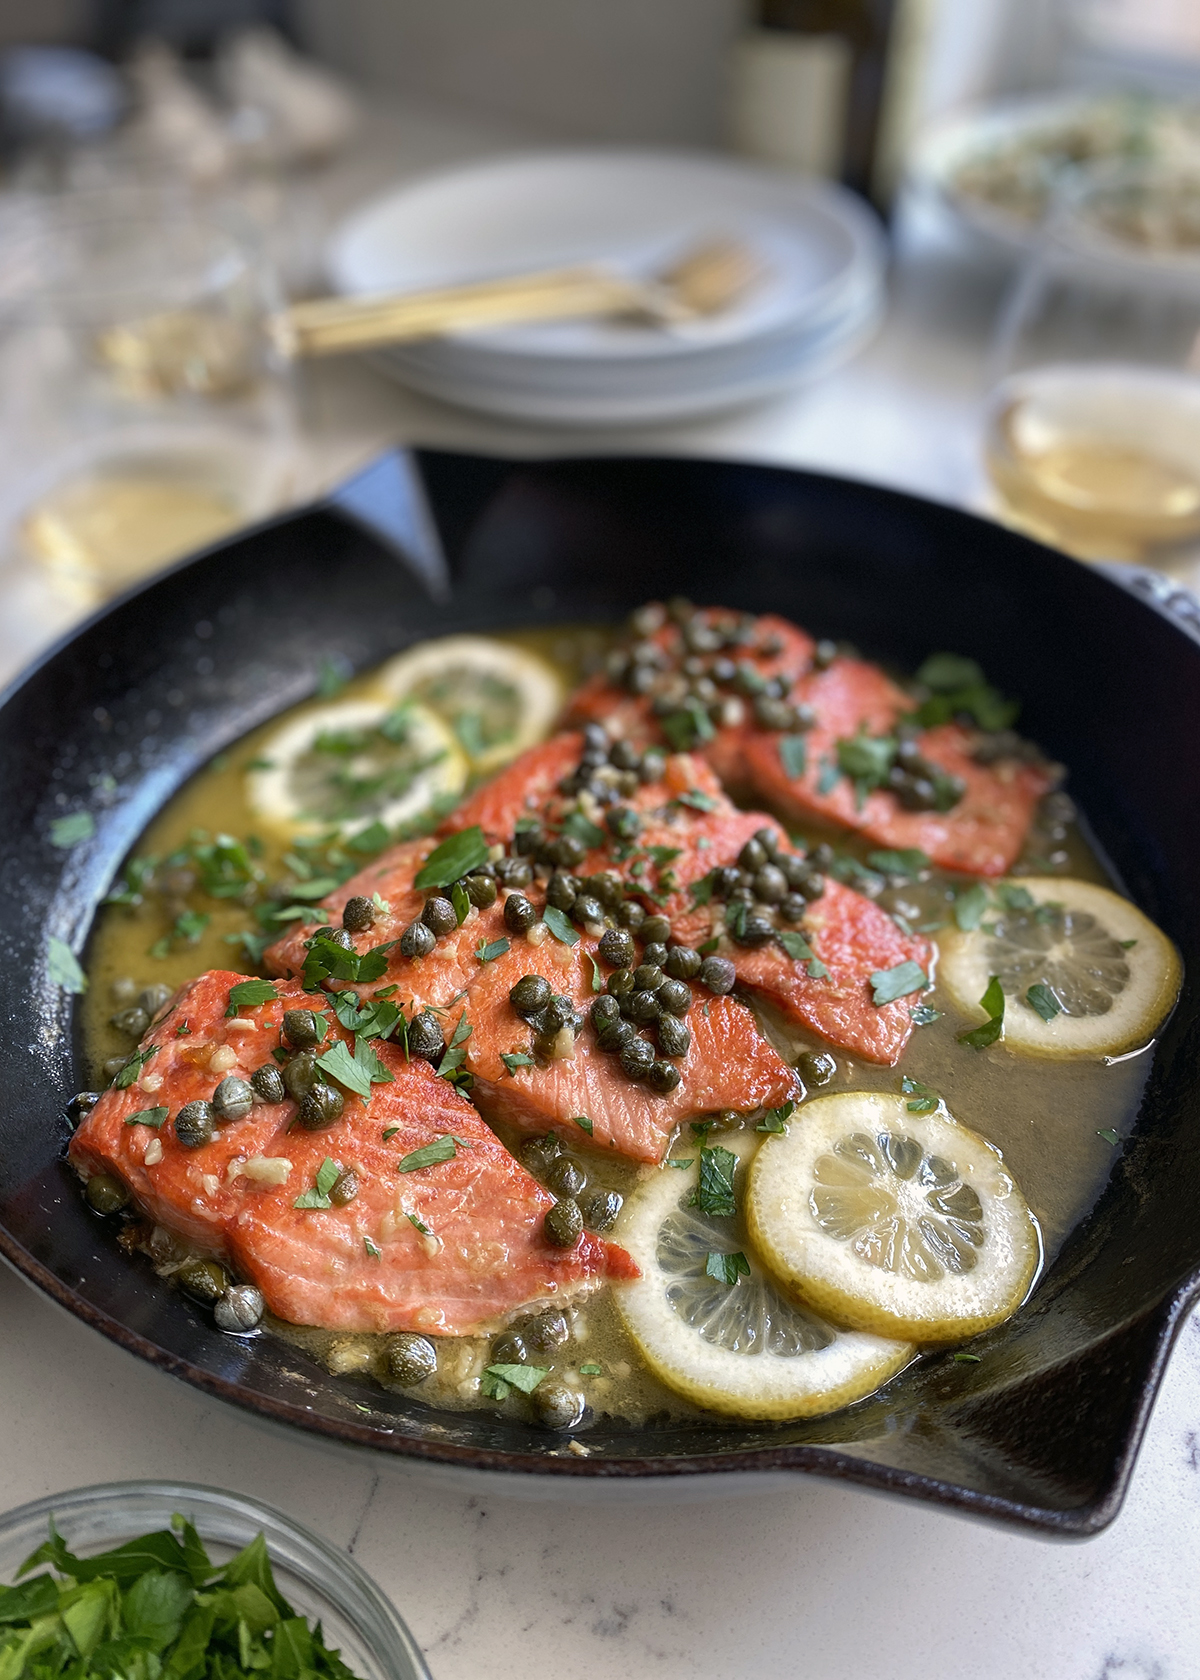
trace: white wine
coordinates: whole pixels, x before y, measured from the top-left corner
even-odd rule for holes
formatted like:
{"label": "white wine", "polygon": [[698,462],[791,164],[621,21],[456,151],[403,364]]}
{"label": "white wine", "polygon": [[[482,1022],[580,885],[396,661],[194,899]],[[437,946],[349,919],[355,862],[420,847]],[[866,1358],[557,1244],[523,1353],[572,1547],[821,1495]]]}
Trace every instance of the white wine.
{"label": "white wine", "polygon": [[1200,377],[1116,363],[1049,366],[1008,378],[994,394],[986,446],[986,465],[1002,503],[1001,516],[1016,526],[1083,559],[1141,560],[1150,549],[1176,544],[1200,534]]}

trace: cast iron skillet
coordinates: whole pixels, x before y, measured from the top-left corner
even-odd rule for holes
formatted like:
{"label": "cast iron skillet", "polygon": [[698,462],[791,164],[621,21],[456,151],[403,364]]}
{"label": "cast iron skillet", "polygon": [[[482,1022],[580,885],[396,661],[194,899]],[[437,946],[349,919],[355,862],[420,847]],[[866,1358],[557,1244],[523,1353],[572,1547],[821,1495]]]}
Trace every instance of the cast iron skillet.
{"label": "cast iron skillet", "polygon": [[[1070,1537],[1096,1533],[1116,1515],[1171,1342],[1200,1282],[1197,975],[1200,971],[1200,636],[1162,607],[1047,549],[964,514],[863,485],[779,469],[661,459],[603,459],[516,464],[434,453],[386,459],[340,500],[256,531],[183,565],[86,625],[23,678],[0,708],[0,782],[4,795],[0,1072],[0,1253],[77,1316],[162,1368],[266,1418],[386,1453],[549,1478],[711,1477],[746,1470],[817,1473]],[[689,1424],[640,1430],[599,1424],[586,1435],[591,1457],[549,1456],[547,1435],[481,1414],[438,1415],[352,1378],[332,1378],[268,1335],[248,1342],[220,1335],[208,1316],[162,1286],[87,1210],[63,1161],[66,1099],[83,1083],[70,1002],[46,977],[47,936],[83,948],[97,903],[150,817],[210,755],[310,692],[323,655],[364,667],[428,633],[620,617],[636,602],[674,594],[784,615],[911,668],[933,648],[975,655],[1004,690],[1024,697],[1023,728],[1072,769],[1071,786],[1127,890],[1180,945],[1190,979],[1159,1046],[1134,1133],[1099,1204],[1015,1320],[991,1336],[978,1366],[932,1357],[898,1377],[887,1392],[827,1419],[797,1425]],[[51,819],[77,809],[94,814],[95,836],[64,853],[49,843]],[[382,520],[408,550],[409,566],[363,522]]]}

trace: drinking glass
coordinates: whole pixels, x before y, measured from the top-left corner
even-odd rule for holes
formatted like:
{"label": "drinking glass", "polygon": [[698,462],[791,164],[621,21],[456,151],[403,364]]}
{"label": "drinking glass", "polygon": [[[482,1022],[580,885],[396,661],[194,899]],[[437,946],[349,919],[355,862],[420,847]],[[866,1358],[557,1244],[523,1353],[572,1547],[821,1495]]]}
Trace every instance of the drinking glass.
{"label": "drinking glass", "polygon": [[1200,536],[1200,175],[1144,164],[1089,171],[1064,190],[1000,315],[986,418],[985,458],[1001,518],[1086,560],[1187,561],[1189,544]]}
{"label": "drinking glass", "polygon": [[269,273],[249,240],[182,192],[139,190],[86,193],[28,202],[1,232],[7,258],[0,290],[0,527],[10,552],[35,557],[48,567],[61,589],[82,606],[94,604],[176,558],[272,511],[290,499],[295,409],[288,372],[275,359],[263,324],[277,302]]}

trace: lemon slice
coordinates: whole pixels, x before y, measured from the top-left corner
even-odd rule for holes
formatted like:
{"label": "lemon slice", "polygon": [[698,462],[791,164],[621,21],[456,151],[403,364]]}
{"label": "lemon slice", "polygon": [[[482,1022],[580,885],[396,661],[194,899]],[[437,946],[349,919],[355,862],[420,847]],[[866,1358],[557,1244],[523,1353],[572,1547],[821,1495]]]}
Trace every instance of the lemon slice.
{"label": "lemon slice", "polygon": [[797,1113],[787,1134],[767,1137],[751,1168],[746,1196],[746,1221],[763,1262],[814,1309],[853,1329],[922,1342],[956,1341],[1001,1323],[1027,1295],[1041,1260],[1040,1233],[1032,1214],[993,1146],[952,1119],[943,1107],[928,1114],[909,1113],[903,1098],[875,1093],[844,1093],[811,1100]]}
{"label": "lemon slice", "polygon": [[[741,1255],[748,1274],[733,1261],[735,1284],[708,1274],[709,1255],[732,1256],[746,1247],[739,1220],[709,1216],[688,1205],[698,1179],[698,1163],[685,1171],[667,1167],[653,1172],[627,1201],[613,1236],[633,1256],[643,1274],[638,1281],[614,1286],[615,1301],[628,1332],[649,1367],[671,1389],[704,1408],[747,1419],[792,1419],[829,1413],[877,1389],[911,1359],[915,1350],[906,1343],[837,1330],[783,1294],[750,1253]],[[723,1137],[721,1143],[739,1156],[738,1178],[753,1147],[753,1140]]]}
{"label": "lemon slice", "polygon": [[348,837],[378,822],[389,828],[423,815],[434,803],[455,798],[466,784],[467,762],[446,722],[419,704],[395,706],[380,700],[346,700],[310,708],[290,720],[263,744],[260,756],[246,778],[247,801],[259,819],[285,835],[325,832],[334,827]]}
{"label": "lemon slice", "polygon": [[997,976],[1006,995],[1003,1040],[1009,1048],[1024,1053],[1057,1057],[1116,1055],[1145,1044],[1172,1008],[1183,974],[1174,945],[1132,903],[1104,887],[1072,879],[1034,877],[996,886],[1000,908],[972,932],[953,930],[940,936],[939,978],[964,1014],[982,1021],[980,1000],[991,976]]}
{"label": "lemon slice", "polygon": [[433,710],[452,727],[475,775],[494,769],[543,738],[551,729],[563,704],[564,688],[555,670],[542,659],[512,644],[467,634],[425,642],[389,662],[377,673],[376,686],[393,700],[414,699]]}

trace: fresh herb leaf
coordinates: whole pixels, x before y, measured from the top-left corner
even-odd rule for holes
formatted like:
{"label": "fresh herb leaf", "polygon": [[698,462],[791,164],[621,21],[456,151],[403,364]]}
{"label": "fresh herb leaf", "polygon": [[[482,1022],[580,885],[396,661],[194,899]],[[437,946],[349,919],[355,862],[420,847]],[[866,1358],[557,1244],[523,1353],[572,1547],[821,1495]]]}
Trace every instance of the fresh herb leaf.
{"label": "fresh herb leaf", "polygon": [[500,1058],[511,1077],[520,1068],[534,1065],[534,1058],[526,1052],[520,1051],[501,1053]]}
{"label": "fresh herb leaf", "polygon": [[1025,994],[1027,1003],[1040,1017],[1047,1024],[1062,1011],[1062,1005],[1052,989],[1044,983],[1039,982],[1030,986]]}
{"label": "fresh herb leaf", "polygon": [[92,814],[84,809],[55,819],[50,823],[49,834],[51,844],[58,849],[68,849],[77,843],[91,838],[95,833],[95,822]]}
{"label": "fresh herb leaf", "polygon": [[1001,908],[1011,913],[1019,913],[1036,909],[1036,902],[1026,887],[1001,882],[995,889],[996,898]]}
{"label": "fresh herb leaf", "polygon": [[373,855],[387,845],[390,838],[389,832],[383,823],[377,820],[343,841],[347,849],[361,855]]}
{"label": "fresh herb leaf", "polygon": [[836,760],[826,755],[821,759],[821,770],[816,786],[816,793],[821,796],[826,796],[834,790],[840,778],[841,773]]}
{"label": "fresh herb leaf", "polygon": [[690,698],[677,710],[669,714],[661,720],[661,727],[671,746],[678,752],[685,752],[713,738],[715,734],[715,729],[704,705],[698,699]]}
{"label": "fresh herb leaf", "polygon": [[370,1258],[377,1259],[381,1258],[382,1252],[380,1248],[368,1237],[364,1236],[363,1240],[365,1253]]}
{"label": "fresh herb leaf", "polygon": [[584,1363],[579,1366],[579,1371],[581,1375],[594,1376],[598,1376],[602,1374],[602,1365],[595,1363]]}
{"label": "fresh herb leaf", "polygon": [[438,1065],[437,1072],[440,1077],[449,1078],[462,1066],[466,1058],[466,1042],[470,1037],[473,1029],[464,1009],[460,1016],[449,1044]]}
{"label": "fresh herb leaf", "polygon": [[511,949],[510,942],[507,937],[502,937],[490,942],[481,941],[474,952],[481,963],[488,963],[505,954]]}
{"label": "fresh herb leaf", "polygon": [[486,1374],[505,1384],[510,1388],[514,1388],[527,1395],[532,1393],[549,1373],[549,1369],[523,1364],[501,1364],[487,1366]]}
{"label": "fresh herb leaf", "polygon": [[605,831],[592,822],[580,810],[571,810],[564,818],[561,825],[562,832],[580,841],[589,851],[602,845],[606,838]]}
{"label": "fresh herb leaf", "polygon": [[887,874],[897,875],[912,879],[931,867],[931,859],[919,848],[906,848],[898,850],[883,850],[873,851],[868,854],[867,861],[872,867]]}
{"label": "fresh herb leaf", "polygon": [[1133,948],[1138,944],[1138,940],[1136,939],[1123,940],[1119,942],[1122,949],[1128,950]]}
{"label": "fresh herb leaf", "polygon": [[679,1170],[688,1170],[694,1163],[694,1158],[673,1159],[666,1164],[670,1167]]}
{"label": "fresh herb leaf", "polygon": [[409,1221],[422,1235],[429,1236],[433,1235],[431,1228],[422,1221],[418,1215],[409,1211],[406,1215]]}
{"label": "fresh herb leaf", "polygon": [[580,935],[565,912],[552,905],[546,905],[542,918],[554,938],[567,945],[573,945],[579,942]]}
{"label": "fresh herb leaf", "polygon": [[796,780],[804,776],[807,769],[807,741],[803,735],[784,735],[779,738],[778,747],[779,757],[785,773],[789,779]]}
{"label": "fresh herb leaf", "polygon": [[809,961],[807,971],[810,978],[815,979],[823,979],[828,977],[829,971],[825,964],[815,957]]}
{"label": "fresh herb leaf", "polygon": [[720,802],[714,797],[696,789],[690,789],[675,798],[674,803],[700,812],[707,813],[717,810]]}
{"label": "fresh herb leaf", "polygon": [[224,1013],[226,1018],[236,1017],[240,1009],[259,1006],[276,1000],[278,995],[274,986],[270,981],[263,979],[250,979],[235,984],[230,990],[226,1009]]}
{"label": "fresh herb leaf", "polygon": [[1103,1139],[1114,1147],[1120,1142],[1119,1137],[1115,1129],[1108,1128],[1098,1130],[1096,1135]]}
{"label": "fresh herb leaf", "polygon": [[706,1258],[705,1271],[708,1276],[727,1285],[735,1285],[741,1275],[750,1276],[750,1267],[745,1255],[741,1252],[731,1253],[709,1252]]}
{"label": "fresh herb leaf", "polygon": [[488,845],[479,826],[473,826],[456,833],[436,847],[415,877],[414,885],[418,890],[448,886],[488,861]]}
{"label": "fresh herb leaf", "polygon": [[936,1110],[940,1101],[940,1096],[935,1090],[908,1076],[903,1076],[902,1081],[902,1092],[912,1098],[906,1104],[907,1111],[915,1113],[926,1113]]}
{"label": "fresh herb leaf", "polygon": [[981,882],[976,882],[956,894],[953,910],[954,919],[957,926],[962,932],[970,932],[978,928],[989,903],[987,888]]}
{"label": "fresh herb leaf", "polygon": [[365,1100],[369,1099],[372,1081],[369,1072],[358,1061],[343,1041],[338,1040],[330,1049],[317,1058],[316,1065],[331,1078],[347,1089]]}
{"label": "fresh herb leaf", "polygon": [[594,994],[603,992],[605,983],[599,964],[594,955],[588,953],[588,957],[592,967],[592,975],[591,988]]}
{"label": "fresh herb leaf", "polygon": [[1011,728],[1019,712],[1017,702],[1006,702],[998,691],[987,683],[983,671],[975,660],[948,653],[937,653],[926,659],[917,672],[917,682],[933,691],[916,712],[917,721],[925,728],[936,727],[963,713],[969,716],[984,730],[995,731]]}
{"label": "fresh herb leaf", "polygon": [[863,731],[853,736],[841,738],[834,744],[838,770],[855,784],[857,802],[861,806],[868,794],[883,785],[895,759],[896,741],[892,736],[871,737]]}
{"label": "fresh herb leaf", "polygon": [[788,1130],[787,1122],[795,1110],[795,1101],[789,1100],[781,1106],[767,1110],[755,1129],[758,1132],[772,1134],[786,1134]]}
{"label": "fresh herb leaf", "polygon": [[965,1364],[973,1364],[981,1362],[981,1356],[964,1352],[955,1352],[953,1356],[954,1362]]}
{"label": "fresh herb leaf", "polygon": [[399,1133],[403,1129],[398,1124],[385,1129],[382,1134],[382,1140],[386,1142]]}
{"label": "fresh herb leaf", "polygon": [[870,977],[873,1004],[880,1007],[926,988],[929,983],[928,976],[915,960],[910,959],[889,969],[873,972]]}
{"label": "fresh herb leaf", "polygon": [[450,1160],[456,1157],[457,1149],[454,1137],[445,1135],[403,1157],[399,1164],[399,1170],[406,1173],[421,1170]]}
{"label": "fresh herb leaf", "polygon": [[710,872],[690,885],[692,900],[691,908],[695,909],[711,901],[715,883],[715,870]]}
{"label": "fresh herb leaf", "polygon": [[143,1068],[152,1056],[158,1053],[160,1046],[151,1044],[144,1050],[135,1051],[116,1075],[113,1081],[114,1089],[127,1089],[138,1079]]}
{"label": "fresh herb leaf", "polygon": [[698,1206],[703,1213],[721,1217],[731,1217],[736,1211],[733,1184],[738,1157],[720,1145],[702,1148],[700,1156],[699,1184],[691,1199],[691,1205]]}
{"label": "fresh herb leaf", "polygon": [[69,993],[80,995],[87,990],[88,981],[78,961],[68,945],[56,936],[49,936],[47,951],[47,974],[50,981]]}
{"label": "fresh herb leaf", "polygon": [[682,853],[682,848],[656,844],[646,847],[648,855],[658,868],[662,869],[675,861]]}
{"label": "fresh herb leaf", "polygon": [[574,1123],[582,1129],[587,1135],[592,1136],[594,1132],[594,1128],[593,1121],[588,1117],[584,1115],[578,1115],[573,1117]]}
{"label": "fresh herb leaf", "polygon": [[807,961],[813,958],[815,954],[805,937],[799,933],[780,930],[776,936],[779,943],[791,959],[798,961]]}
{"label": "fresh herb leaf", "polygon": [[709,1134],[717,1122],[713,1120],[697,1121],[690,1123],[690,1131],[695,1138],[702,1141],[706,1140]]}
{"label": "fresh herb leaf", "polygon": [[977,1049],[986,1048],[1001,1038],[1003,1033],[1005,1006],[1005,997],[999,978],[992,976],[984,993],[979,1002],[989,1019],[979,1027],[958,1035],[958,1041]]}
{"label": "fresh herb leaf", "polygon": [[304,1193],[294,1201],[293,1206],[299,1209],[329,1209],[332,1205],[329,1193],[341,1172],[340,1165],[326,1156],[316,1175],[314,1188]]}
{"label": "fresh herb leaf", "polygon": [[942,1012],[920,1003],[909,1010],[910,1018],[916,1026],[925,1026],[931,1024],[942,1017]]}
{"label": "fresh herb leaf", "polygon": [[137,1111],[125,1117],[125,1125],[143,1125],[156,1129],[160,1128],[168,1117],[169,1109],[165,1106],[157,1106]]}
{"label": "fresh herb leaf", "polygon": [[471,903],[468,893],[461,881],[455,881],[450,890],[450,901],[454,909],[458,927],[463,924],[471,908]]}
{"label": "fresh herb leaf", "polygon": [[706,956],[711,954],[719,949],[720,941],[719,937],[714,936],[704,942],[696,948],[701,956]]}

